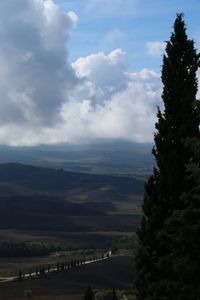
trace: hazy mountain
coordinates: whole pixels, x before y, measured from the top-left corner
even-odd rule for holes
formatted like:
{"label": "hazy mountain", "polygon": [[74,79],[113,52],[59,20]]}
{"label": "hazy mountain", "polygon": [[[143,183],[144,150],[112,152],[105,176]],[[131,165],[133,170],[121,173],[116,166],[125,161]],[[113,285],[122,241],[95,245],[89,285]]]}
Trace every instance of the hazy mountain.
{"label": "hazy mountain", "polygon": [[35,147],[18,147],[0,146],[0,163],[15,162],[40,166],[56,168],[62,168],[66,170],[90,173],[105,174],[119,174],[130,175],[138,177],[145,177],[150,173],[154,163],[154,159],[151,153],[152,144],[140,144],[122,141],[114,141],[111,140],[107,141],[102,141],[94,144],[76,145],[69,145],[65,144],[59,145],[43,145]]}

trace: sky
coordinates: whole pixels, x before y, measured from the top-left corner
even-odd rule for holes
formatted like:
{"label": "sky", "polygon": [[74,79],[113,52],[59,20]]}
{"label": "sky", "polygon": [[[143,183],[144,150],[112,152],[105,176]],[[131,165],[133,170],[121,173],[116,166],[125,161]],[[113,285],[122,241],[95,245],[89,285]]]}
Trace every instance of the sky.
{"label": "sky", "polygon": [[0,140],[0,144],[16,146],[32,146],[40,144],[75,143],[87,143],[105,139],[122,139],[141,143],[152,142],[156,117],[157,106],[162,107],[161,97],[162,87],[160,76],[165,43],[169,38],[176,13],[184,12],[189,36],[195,40],[197,49],[200,45],[200,23],[199,18],[200,2],[195,0],[57,0],[0,0]]}
{"label": "sky", "polygon": [[78,22],[76,28],[71,37],[69,45],[70,49],[70,60],[73,61],[82,56],[86,56],[92,53],[103,51],[107,53],[117,48],[121,48],[128,53],[129,62],[132,68],[137,71],[143,68],[152,68],[159,71],[162,63],[162,58],[161,54],[163,49],[162,43],[167,40],[172,29],[172,24],[177,13],[184,13],[189,35],[197,41],[199,46],[200,40],[199,34],[200,28],[199,16],[200,6],[199,0],[150,0],[152,1],[144,0],[55,0],[63,11],[74,11],[78,17]]}

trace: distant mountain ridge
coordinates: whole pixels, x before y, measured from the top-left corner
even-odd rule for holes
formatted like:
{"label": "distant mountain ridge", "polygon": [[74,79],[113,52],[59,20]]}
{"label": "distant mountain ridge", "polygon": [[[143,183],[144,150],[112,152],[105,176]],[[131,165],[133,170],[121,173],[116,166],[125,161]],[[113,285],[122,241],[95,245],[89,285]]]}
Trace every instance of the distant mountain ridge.
{"label": "distant mountain ridge", "polygon": [[32,147],[20,147],[0,146],[0,163],[15,162],[26,164],[31,164],[37,166],[57,168],[62,168],[69,171],[98,174],[117,174],[144,177],[151,173],[152,168],[154,164],[154,159],[151,153],[152,144],[140,144],[129,142],[119,140],[119,141],[110,140],[108,141],[103,141],[98,143],[81,145],[69,145],[65,144],[57,145],[43,145]]}

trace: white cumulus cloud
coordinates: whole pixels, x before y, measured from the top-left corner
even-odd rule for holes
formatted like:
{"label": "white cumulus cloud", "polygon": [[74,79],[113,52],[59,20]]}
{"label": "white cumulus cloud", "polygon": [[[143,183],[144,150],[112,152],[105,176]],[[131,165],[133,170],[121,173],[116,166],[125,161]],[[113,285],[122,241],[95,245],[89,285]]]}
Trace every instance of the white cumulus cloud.
{"label": "white cumulus cloud", "polygon": [[157,107],[160,103],[160,96],[161,90],[160,75],[156,72],[144,69],[139,72],[133,73],[129,71],[126,54],[122,50],[118,49],[106,55],[102,52],[78,59],[73,65],[75,71],[80,80],[79,84],[70,95],[70,100],[63,105],[61,110],[62,120],[59,124],[48,132],[50,141],[54,143],[61,142],[73,142],[78,143],[93,141],[97,139],[108,138],[125,139],[140,142],[152,142]]}
{"label": "white cumulus cloud", "polygon": [[[144,69],[136,73],[131,73],[128,68],[127,58],[124,52],[118,49],[107,55],[101,53],[83,58],[79,59],[73,66],[80,77],[84,76],[92,85],[93,89],[96,89],[95,95],[99,98],[94,101],[90,97],[81,102],[81,106],[79,108],[79,116],[82,116],[84,124],[86,136],[82,134],[82,137],[87,138],[87,136],[94,138],[117,138],[128,139],[133,141],[142,142],[152,141],[157,106],[160,105],[160,96],[161,90],[160,75],[153,71]],[[80,112],[82,105],[86,107],[84,111],[84,115]],[[99,77],[98,70],[101,70],[101,78]]]}
{"label": "white cumulus cloud", "polygon": [[59,109],[65,98],[64,92],[66,87],[70,88],[74,86],[77,80],[70,65],[66,61],[67,56],[66,45],[71,28],[75,25],[75,17],[70,14],[61,13],[52,0],[40,1],[42,0],[1,0],[0,5],[0,67],[0,123],[4,125],[13,123],[31,125],[35,124],[35,126],[40,124],[47,126],[56,122],[59,115]]}
{"label": "white cumulus cloud", "polygon": [[95,54],[90,55],[86,57],[79,58],[73,65],[74,70],[79,78],[86,78],[98,87],[102,89],[102,92],[106,92],[106,95],[115,93],[120,90],[126,87],[128,76],[127,72],[128,68],[128,59],[126,53],[120,49],[117,49],[106,55],[102,52]]}
{"label": "white cumulus cloud", "polygon": [[[161,83],[159,74],[153,71],[145,69],[138,72],[130,72],[127,54],[121,49],[117,49],[107,54],[103,52],[93,54],[80,58],[71,65],[68,61],[67,43],[71,31],[77,21],[77,16],[72,12],[62,13],[52,0],[1,0],[0,5],[0,128],[0,144],[19,145],[28,145],[60,143],[66,142],[73,143],[87,142],[101,138],[121,138],[139,142],[152,141],[156,111],[157,107],[160,103]],[[116,5],[122,5],[119,0]]]}

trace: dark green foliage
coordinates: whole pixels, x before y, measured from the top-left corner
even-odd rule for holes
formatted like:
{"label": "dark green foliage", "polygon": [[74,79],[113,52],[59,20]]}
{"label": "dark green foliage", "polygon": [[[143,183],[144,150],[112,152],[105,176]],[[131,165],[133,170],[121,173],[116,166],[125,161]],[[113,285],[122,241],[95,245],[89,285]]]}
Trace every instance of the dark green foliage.
{"label": "dark green foliage", "polygon": [[22,272],[23,271],[19,270],[18,275],[18,279],[21,280],[23,275],[22,276]]}
{"label": "dark green foliage", "polygon": [[164,86],[162,97],[164,105],[163,114],[159,109],[155,137],[155,146],[153,150],[157,165],[147,183],[145,187],[143,210],[144,214],[139,232],[139,247],[136,262],[138,273],[137,287],[139,300],[183,300],[200,299],[200,293],[198,285],[200,274],[197,266],[200,265],[199,255],[200,247],[199,236],[200,232],[199,215],[200,204],[199,189],[200,183],[196,180],[200,174],[197,154],[200,148],[198,144],[199,138],[199,103],[196,99],[197,87],[196,73],[199,65],[199,58],[194,47],[194,42],[188,39],[182,14],[175,19],[174,30],[169,41],[166,46],[166,53],[163,58],[162,81]]}
{"label": "dark green foliage", "polygon": [[[200,199],[200,167],[199,163],[193,163],[188,164],[187,169],[188,174],[186,179],[191,188],[188,192],[183,193],[181,199],[183,203],[183,208],[175,211],[171,217],[168,220],[162,234],[168,239],[168,245],[169,253],[165,260],[172,261],[171,265],[168,266],[168,270],[174,274],[174,278],[173,282],[174,286],[174,295],[176,295],[175,299],[192,300],[200,299],[200,288],[199,284],[200,272],[199,266],[200,266]],[[194,158],[196,161],[200,161],[200,141],[193,138],[190,142],[194,149]]]}
{"label": "dark green foliage", "polygon": [[85,300],[95,300],[95,296],[93,290],[92,292],[92,288],[89,286],[85,294],[84,299]]}
{"label": "dark green foliage", "polygon": [[112,299],[114,300],[118,300],[118,299],[115,288],[113,288],[113,295]]}
{"label": "dark green foliage", "polygon": [[24,295],[27,299],[31,299],[33,295],[33,291],[29,289],[25,290],[24,291]]}
{"label": "dark green foliage", "polygon": [[41,266],[39,269],[39,275],[41,276],[45,275],[45,266]]}

